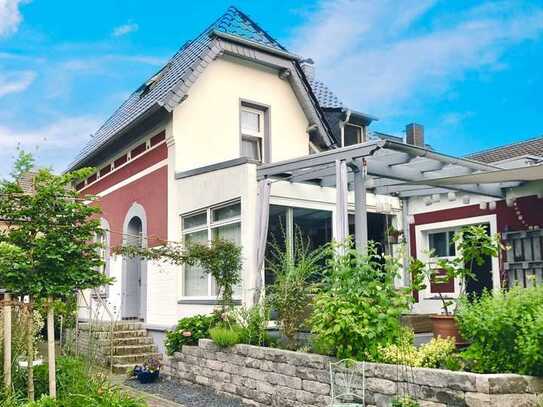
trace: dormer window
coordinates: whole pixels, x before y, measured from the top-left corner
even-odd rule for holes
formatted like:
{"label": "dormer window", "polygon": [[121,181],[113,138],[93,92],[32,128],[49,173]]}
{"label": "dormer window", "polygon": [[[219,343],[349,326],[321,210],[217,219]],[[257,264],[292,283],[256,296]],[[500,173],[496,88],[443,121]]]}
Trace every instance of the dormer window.
{"label": "dormer window", "polygon": [[343,146],[348,146],[358,144],[363,142],[363,137],[362,139],[363,131],[362,127],[351,124],[345,124],[343,131]]}
{"label": "dormer window", "polygon": [[242,104],[240,117],[241,123],[241,156],[249,158],[256,161],[262,162],[264,155],[264,111],[243,105]]}

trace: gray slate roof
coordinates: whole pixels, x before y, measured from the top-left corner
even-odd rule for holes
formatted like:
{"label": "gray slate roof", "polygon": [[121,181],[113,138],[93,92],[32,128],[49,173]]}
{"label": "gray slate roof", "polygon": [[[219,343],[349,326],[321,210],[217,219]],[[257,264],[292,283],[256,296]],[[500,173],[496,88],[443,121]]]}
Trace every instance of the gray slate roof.
{"label": "gray slate roof", "polygon": [[339,98],[322,82],[315,80],[310,80],[309,82],[312,89],[321,107],[326,108],[339,108],[343,107],[343,104]]}
{"label": "gray slate roof", "polygon": [[528,155],[543,157],[543,136],[519,142],[474,153],[466,156],[466,158],[486,163],[491,163],[517,157]]}
{"label": "gray slate roof", "polygon": [[193,64],[204,57],[211,46],[211,32],[217,31],[241,37],[247,40],[282,51],[286,51],[286,49],[262,29],[246,15],[234,7],[230,7],[226,12],[195,39],[184,44],[162,69],[133,93],[129,97],[96,132],[88,143],[75,159],[69,167],[72,168],[89,156],[93,151],[106,142],[117,133],[143,115],[154,105],[164,106],[168,107],[175,96],[175,89],[192,70]]}

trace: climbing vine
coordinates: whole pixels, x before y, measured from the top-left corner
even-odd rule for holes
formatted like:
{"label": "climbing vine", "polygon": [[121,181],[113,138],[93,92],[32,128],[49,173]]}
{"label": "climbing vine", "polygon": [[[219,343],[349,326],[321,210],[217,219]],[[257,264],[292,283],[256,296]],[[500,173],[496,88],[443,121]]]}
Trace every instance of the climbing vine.
{"label": "climbing vine", "polygon": [[218,291],[219,304],[223,311],[233,306],[233,296],[235,287],[241,282],[241,269],[242,265],[241,254],[241,247],[230,241],[222,239],[214,239],[208,244],[190,242],[185,244],[174,242],[166,242],[162,246],[147,248],[130,245],[120,246],[114,249],[114,253],[132,257],[141,257],[148,260],[165,261],[178,265],[200,266],[204,272],[210,274],[215,280]]}

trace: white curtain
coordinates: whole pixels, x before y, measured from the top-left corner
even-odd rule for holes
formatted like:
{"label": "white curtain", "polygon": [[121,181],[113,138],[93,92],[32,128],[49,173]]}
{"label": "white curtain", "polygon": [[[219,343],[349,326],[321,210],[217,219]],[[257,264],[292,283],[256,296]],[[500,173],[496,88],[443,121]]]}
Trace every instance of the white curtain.
{"label": "white curtain", "polygon": [[263,278],[262,271],[264,264],[267,240],[269,217],[269,205],[271,186],[271,180],[265,179],[258,182],[258,187],[256,213],[256,266],[255,299],[254,297],[255,303],[258,302],[260,296],[260,292],[263,286]]}
{"label": "white curtain", "polygon": [[336,227],[336,234],[335,239],[339,242],[343,242],[347,237],[349,232],[348,229],[348,186],[347,169],[345,160],[336,160],[336,215],[335,219]]}

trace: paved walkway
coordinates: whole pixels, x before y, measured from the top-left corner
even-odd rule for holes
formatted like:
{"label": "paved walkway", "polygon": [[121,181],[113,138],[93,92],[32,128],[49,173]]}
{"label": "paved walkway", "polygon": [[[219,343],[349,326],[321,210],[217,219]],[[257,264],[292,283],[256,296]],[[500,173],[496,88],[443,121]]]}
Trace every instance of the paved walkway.
{"label": "paved walkway", "polygon": [[140,398],[145,400],[149,407],[186,407],[181,404],[176,403],[162,398],[156,395],[140,391],[128,386],[124,385],[119,386],[127,393],[131,395],[136,398]]}

